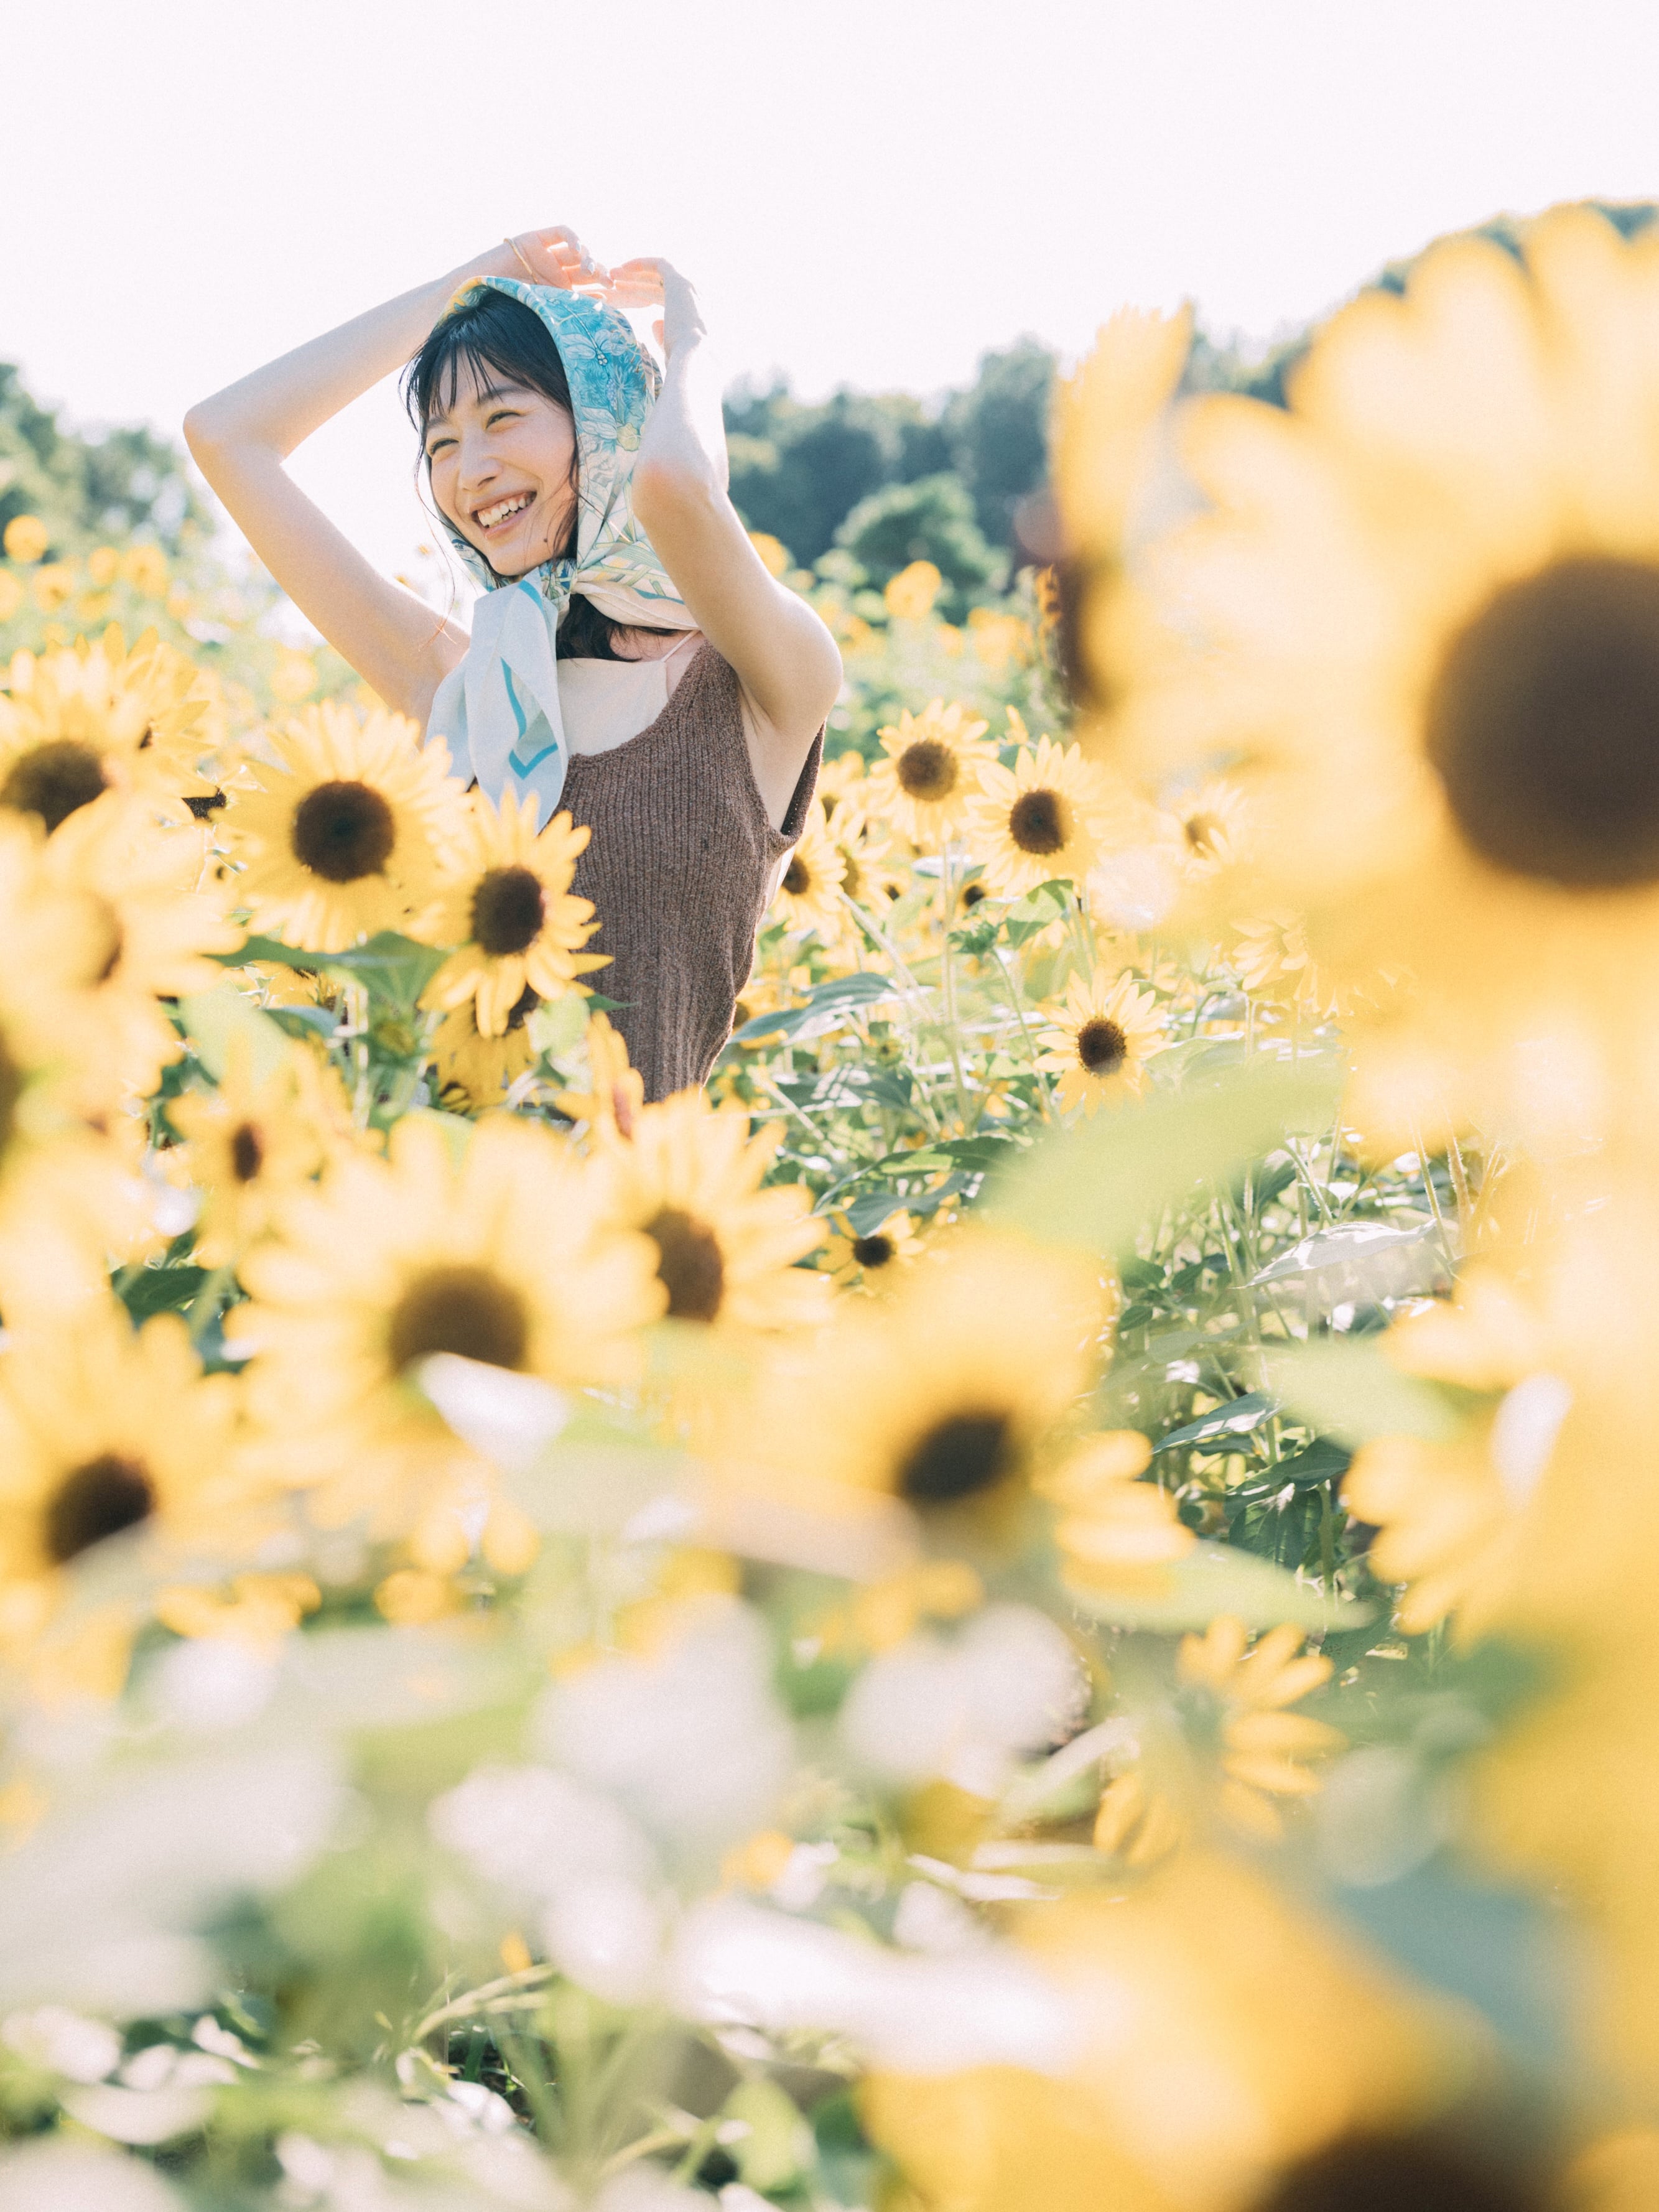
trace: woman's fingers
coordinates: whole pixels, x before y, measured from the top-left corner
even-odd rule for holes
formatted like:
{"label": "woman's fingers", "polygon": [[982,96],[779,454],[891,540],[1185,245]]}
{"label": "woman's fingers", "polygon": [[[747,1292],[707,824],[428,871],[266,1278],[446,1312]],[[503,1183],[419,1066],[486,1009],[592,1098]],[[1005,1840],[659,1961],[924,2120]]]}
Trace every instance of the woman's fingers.
{"label": "woman's fingers", "polygon": [[531,234],[552,283],[567,289],[584,289],[608,286],[611,274],[586,252],[576,234],[568,226],[558,225]]}

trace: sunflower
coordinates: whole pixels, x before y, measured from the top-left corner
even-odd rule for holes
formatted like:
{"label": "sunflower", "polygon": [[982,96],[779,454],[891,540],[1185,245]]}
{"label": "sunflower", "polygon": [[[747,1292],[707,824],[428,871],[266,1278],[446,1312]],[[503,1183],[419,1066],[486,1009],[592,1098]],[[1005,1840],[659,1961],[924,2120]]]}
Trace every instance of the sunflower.
{"label": "sunflower", "polygon": [[536,1065],[540,1054],[528,1029],[528,1017],[542,1001],[528,985],[509,1012],[505,1033],[498,1036],[484,1036],[477,1027],[476,999],[468,999],[443,1018],[432,1039],[431,1048],[439,1096],[477,1112],[503,1106],[509,1087]]}
{"label": "sunflower", "polygon": [[883,726],[878,733],[885,755],[867,777],[865,802],[871,815],[885,818],[918,846],[940,844],[960,832],[969,803],[978,791],[977,769],[981,762],[994,758],[994,749],[982,740],[988,722],[974,717],[958,702],[947,707],[937,698],[917,717],[902,709],[898,725]]}
{"label": "sunflower", "polygon": [[1234,1617],[1213,1620],[1204,1636],[1183,1637],[1177,1660],[1177,1674],[1190,1706],[1194,1695],[1206,1701],[1201,1713],[1187,1715],[1189,1729],[1195,1718],[1201,1736],[1214,1741],[1220,1765],[1220,1807],[1233,1825],[1254,1838],[1268,1840],[1279,1836],[1282,1824],[1274,1800],[1314,1794],[1321,1784],[1310,1763],[1344,1747],[1340,1733],[1319,1721],[1285,1710],[1328,1681],[1333,1670],[1329,1658],[1302,1651],[1303,1632],[1291,1626],[1278,1626],[1250,1645],[1244,1624]]}
{"label": "sunflower", "polygon": [[1040,1033],[1039,1066],[1058,1075],[1057,1100],[1063,1111],[1080,1104],[1091,1117],[1103,1103],[1139,1092],[1144,1085],[1146,1060],[1164,1046],[1155,1000],[1125,973],[1113,981],[1101,966],[1087,982],[1075,973],[1068,979],[1064,1007],[1054,1011],[1049,1025]]}
{"label": "sunflower", "polygon": [[816,791],[820,807],[827,820],[844,804],[851,812],[862,811],[866,781],[866,765],[862,755],[851,748],[821,764]]}
{"label": "sunflower", "polygon": [[15,955],[50,979],[58,995],[63,1032],[92,1076],[93,1096],[111,1097],[124,1088],[147,1095],[181,1049],[180,1039],[161,1000],[213,988],[223,980],[223,970],[210,956],[235,950],[244,933],[228,919],[224,887],[197,888],[204,879],[200,834],[188,828],[159,830],[144,822],[137,807],[111,803],[78,809],[46,842],[41,855],[41,879],[53,896],[24,913],[13,946]]}
{"label": "sunflower", "polygon": [[1099,330],[1094,347],[1074,376],[1058,384],[1054,395],[1053,474],[1063,554],[1058,565],[1040,573],[1043,634],[1054,641],[1068,689],[1081,705],[1105,705],[1112,697],[1116,671],[1101,665],[1113,657],[1130,594],[1126,555],[1158,466],[1159,429],[1188,356],[1193,333],[1190,311],[1170,318],[1125,308]]}
{"label": "sunflower", "polygon": [[1035,1487],[1060,1512],[1054,1533],[1067,1585],[1093,1591],[1137,1589],[1162,1581],[1169,1566],[1190,1551],[1196,1539],[1180,1520],[1173,1500],[1156,1485],[1139,1480],[1152,1461],[1151,1442],[1137,1431],[1089,1435],[1063,1462],[1037,1480]]}
{"label": "sunflower", "polygon": [[[927,2058],[901,2072],[888,2060],[861,2080],[857,2103],[866,2136],[894,2164],[908,2201],[959,2212],[1237,2212],[1237,2207],[1474,2204],[1462,2193],[1276,2194],[1275,2171],[1331,2140],[1444,2112],[1449,2084],[1478,2077],[1478,2041],[1443,2006],[1415,1993],[1348,1930],[1237,1857],[1195,1850],[1129,1890],[1101,1885],[1003,1910],[999,1923],[1029,1973],[1025,2034],[985,2047],[984,2063],[952,2073]],[[1006,2028],[1013,2007],[994,2015]]]}
{"label": "sunflower", "polygon": [[[303,1046],[293,1044],[269,1070],[256,1078],[246,1050],[234,1038],[224,1074],[216,1090],[185,1091],[167,1103],[167,1117],[186,1143],[191,1180],[204,1194],[199,1224],[198,1256],[210,1267],[235,1262],[247,1248],[268,1232],[285,1197],[315,1177],[349,1114],[337,1076]],[[330,1112],[324,1093],[331,1086],[337,1095]]]}
{"label": "sunflower", "polygon": [[1526,1504],[1549,1463],[1571,1396],[1567,1384],[1547,1367],[1546,1331],[1510,1286],[1491,1267],[1475,1267],[1460,1282],[1455,1304],[1433,1305],[1395,1323],[1384,1347],[1395,1366],[1468,1393],[1465,1419],[1439,1438],[1395,1434],[1373,1439],[1358,1450],[1342,1485],[1343,1501],[1352,1514],[1377,1528],[1368,1553],[1371,1570],[1380,1583],[1403,1586],[1395,1610],[1400,1628],[1419,1634],[1455,1613],[1460,1637],[1471,1640],[1490,1626],[1494,1609],[1508,1594]]}
{"label": "sunflower", "polygon": [[596,1161],[610,1219],[644,1236],[653,1248],[669,1318],[743,1328],[776,1328],[808,1322],[818,1316],[827,1286],[822,1275],[794,1265],[821,1243],[824,1224],[811,1214],[811,1195],[798,1184],[761,1188],[782,1137],[775,1127],[750,1136],[749,1115],[740,1109],[714,1110],[702,1092],[693,1089],[638,1109],[630,1135],[612,1134]]}
{"label": "sunflower", "polygon": [[820,1263],[842,1286],[886,1291],[893,1287],[924,1249],[908,1211],[900,1207],[867,1231],[857,1232],[845,1216],[836,1224]]}
{"label": "sunflower", "polygon": [[1223,778],[1208,778],[1167,799],[1160,824],[1186,875],[1201,878],[1240,864],[1249,854],[1249,819],[1247,801],[1237,786]]}
{"label": "sunflower", "polygon": [[602,1011],[591,1014],[584,1038],[588,1060],[588,1090],[585,1092],[568,1091],[558,1093],[553,1101],[560,1112],[608,1137],[631,1139],[644,1106],[643,1077],[629,1065],[626,1042]]}
{"label": "sunflower", "polygon": [[771,910],[791,931],[815,930],[830,939],[839,934],[843,917],[839,892],[847,872],[846,857],[818,815],[809,813],[801,836],[789,854],[776,888]]}
{"label": "sunflower", "polygon": [[209,797],[216,787],[197,771],[196,760],[207,744],[202,726],[210,702],[199,674],[187,659],[148,631],[129,654],[122,631],[112,624],[96,644],[86,638],[40,658],[21,652],[11,659],[8,690],[0,692],[0,806],[39,818],[48,833],[107,791],[140,797],[158,806],[179,810],[187,796]]}
{"label": "sunflower", "polygon": [[[1517,256],[1479,236],[1450,239],[1420,257],[1401,295],[1372,289],[1333,318],[1294,374],[1287,411],[1231,397],[1194,401],[1186,420],[1187,457],[1207,507],[1158,554],[1155,587],[1174,620],[1127,675],[1119,739],[1160,774],[1232,752],[1261,823],[1255,855],[1267,896],[1306,913],[1309,945],[1322,968],[1365,992],[1382,967],[1409,971],[1413,1000],[1362,1048],[1367,1118],[1377,1139],[1413,1141],[1413,1118],[1489,1121],[1504,1113],[1543,1133],[1648,1113],[1647,1046],[1659,1003],[1659,451],[1650,433],[1659,389],[1659,232],[1626,240],[1601,214],[1568,207],[1525,227]],[[1536,1068],[1579,1068],[1571,1106]]]}
{"label": "sunflower", "polygon": [[479,793],[471,793],[447,866],[441,901],[420,930],[435,944],[459,946],[428,985],[422,1003],[449,1011],[471,1000],[480,1036],[502,1037],[529,991],[544,1001],[580,988],[576,977],[608,964],[608,957],[581,951],[597,927],[592,902],[569,894],[576,860],[590,840],[588,827],[574,828],[568,812],[559,814],[539,836],[536,829],[538,799],[505,793],[499,811]]}
{"label": "sunflower", "polygon": [[[807,1356],[782,1354],[761,1387],[756,1441],[769,1483],[833,1510],[839,1494],[874,1492],[900,1500],[937,1534],[1005,1543],[1023,1527],[1030,1483],[1058,1430],[1098,1370],[1109,1300],[1095,1268],[1071,1255],[1041,1250],[1014,1238],[963,1231],[942,1265],[913,1269],[880,1307],[843,1302],[827,1341]],[[787,1438],[787,1466],[778,1465],[779,1438]]]}
{"label": "sunflower", "polygon": [[1352,994],[1336,990],[1312,960],[1302,918],[1287,909],[1276,909],[1233,923],[1239,942],[1232,950],[1231,961],[1249,994],[1320,1021],[1332,1018],[1352,1006]]}
{"label": "sunflower", "polygon": [[591,1173],[550,1131],[504,1117],[487,1119],[469,1133],[459,1160],[437,1121],[414,1115],[396,1124],[384,1159],[360,1153],[337,1160],[323,1184],[288,1199],[276,1235],[247,1252],[240,1270],[253,1301],[232,1310],[227,1332],[255,1354],[247,1376],[252,1404],[270,1433],[272,1462],[293,1480],[315,1485],[313,1514],[332,1526],[374,1509],[382,1522],[405,1519],[403,1480],[429,1462],[451,1469],[466,1455],[413,1383],[421,1360],[443,1352],[569,1386],[621,1380],[636,1364],[629,1333],[661,1310],[648,1243],[600,1218]]}
{"label": "sunflower", "polygon": [[1084,881],[1107,832],[1109,801],[1105,775],[1098,767],[1085,763],[1079,745],[1058,745],[1045,734],[1034,747],[1022,744],[1012,771],[994,759],[981,762],[978,772],[981,794],[969,804],[962,834],[981,860],[985,888],[994,896],[1013,899],[1057,877]]}
{"label": "sunflower", "polygon": [[109,1263],[141,1255],[152,1229],[137,1156],[143,1138],[138,1122],[116,1114],[106,1069],[85,1056],[96,1042],[83,1024],[65,1021],[65,981],[52,963],[79,941],[79,910],[47,881],[40,837],[15,818],[0,822],[0,940],[9,956],[0,969],[0,1313],[9,1323],[38,1307],[72,1304],[106,1285]]}
{"label": "sunflower", "polygon": [[[839,888],[844,898],[879,913],[904,889],[904,878],[890,859],[893,838],[871,822],[854,798],[839,800],[829,817],[826,834],[842,862]],[[843,929],[849,919],[842,908]]]}
{"label": "sunflower", "polygon": [[0,1432],[5,1442],[0,1503],[0,1631],[26,1640],[46,1624],[57,1607],[63,1571],[107,1538],[142,1527],[190,1548],[246,1540],[252,1490],[240,1468],[236,1447],[240,1385],[230,1375],[204,1376],[184,1323],[175,1316],[157,1316],[135,1333],[123,1309],[106,1297],[102,1304],[15,1334],[0,1363]]}
{"label": "sunflower", "polygon": [[431,908],[441,893],[440,862],[457,836],[459,787],[447,777],[447,756],[441,744],[422,750],[414,724],[380,708],[362,722],[348,709],[328,701],[269,737],[278,765],[255,764],[261,787],[241,797],[226,830],[231,854],[246,863],[236,887],[260,932],[285,933],[288,941],[321,953],[346,949],[363,935],[384,929],[405,929]]}

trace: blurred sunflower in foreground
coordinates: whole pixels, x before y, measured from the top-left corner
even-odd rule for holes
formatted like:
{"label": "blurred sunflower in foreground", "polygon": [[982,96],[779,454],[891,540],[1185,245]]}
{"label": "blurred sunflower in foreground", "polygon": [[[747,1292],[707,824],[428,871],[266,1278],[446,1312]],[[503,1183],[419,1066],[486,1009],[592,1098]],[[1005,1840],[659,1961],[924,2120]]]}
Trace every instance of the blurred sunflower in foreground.
{"label": "blurred sunflower in foreground", "polygon": [[1367,992],[1382,970],[1409,971],[1412,1000],[1362,1039],[1360,1117],[1380,1140],[1505,1117],[1554,1139],[1642,1121],[1654,1091],[1659,952],[1659,232],[1625,239],[1607,219],[1583,208],[1559,210],[1524,228],[1518,255],[1478,236],[1437,244],[1416,263],[1402,295],[1369,290],[1326,325],[1290,378],[1288,410],[1231,396],[1195,399],[1182,415],[1182,455],[1206,507],[1148,556],[1146,584],[1160,618],[1094,641],[1098,672],[1116,694],[1111,743],[1161,779],[1227,757],[1257,818],[1254,866],[1265,896],[1304,914],[1311,956],[1338,987]]}
{"label": "blurred sunflower in foreground", "polygon": [[0,806],[37,817],[48,833],[107,791],[135,796],[183,821],[187,798],[211,799],[216,785],[198,769],[207,744],[208,691],[196,667],[149,630],[128,652],[121,629],[112,624],[97,641],[85,638],[38,657],[24,652],[13,656],[0,702]]}
{"label": "blurred sunflower in foreground", "polygon": [[966,2212],[1243,2212],[1283,2168],[1358,2128],[1404,2128],[1453,2104],[1474,2075],[1481,2055],[1479,2031],[1453,2010],[1409,1993],[1344,1936],[1243,1866],[1194,1851],[1161,1870],[1130,1897],[1089,1895],[1018,1910],[1013,1938],[1060,2010],[1054,2031],[1062,2047],[1047,2072],[1007,2064],[929,2075],[877,2069],[858,2091],[864,2124],[927,2207]]}
{"label": "blurred sunflower in foreground", "polygon": [[[46,1627],[65,1590],[64,1570],[106,1540],[137,1528],[158,1530],[180,1553],[234,1540],[246,1548],[258,1535],[258,1498],[238,1468],[239,1388],[230,1375],[204,1376],[184,1323],[173,1316],[159,1316],[135,1332],[122,1308],[109,1301],[62,1322],[21,1332],[0,1358],[0,1436],[4,1443],[5,1474],[0,1483],[0,1639],[25,1647]],[[89,1656],[114,1668],[106,1690],[118,1686],[125,1668],[125,1638],[109,1638],[110,1621],[100,1616]]]}
{"label": "blurred sunflower in foreground", "polygon": [[1406,1633],[1421,1633],[1452,1615],[1465,1641],[1489,1628],[1513,1578],[1522,1517],[1549,1465],[1573,1395],[1568,1383],[1547,1365],[1547,1332],[1515,1291],[1492,1269],[1474,1267],[1463,1278],[1455,1303],[1429,1307],[1397,1322],[1384,1342],[1389,1359],[1406,1373],[1455,1387],[1457,1411],[1449,1401],[1436,1435],[1389,1434],[1367,1442],[1354,1456],[1341,1492],[1348,1510],[1377,1530],[1368,1552],[1371,1571],[1380,1583],[1401,1586],[1395,1612]]}

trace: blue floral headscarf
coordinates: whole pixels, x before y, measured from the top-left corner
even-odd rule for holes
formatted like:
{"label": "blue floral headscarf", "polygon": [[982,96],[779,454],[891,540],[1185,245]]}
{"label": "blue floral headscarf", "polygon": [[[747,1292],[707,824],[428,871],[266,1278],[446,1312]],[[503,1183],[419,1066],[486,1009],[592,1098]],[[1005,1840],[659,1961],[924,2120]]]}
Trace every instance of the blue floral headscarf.
{"label": "blue floral headscarf", "polygon": [[630,485],[635,454],[661,381],[657,366],[619,312],[587,295],[490,276],[465,287],[450,306],[453,313],[485,285],[520,301],[538,315],[558,348],[569,386],[575,428],[578,509],[575,552],[514,580],[497,578],[477,549],[446,521],[450,543],[487,592],[475,607],[469,653],[437,688],[427,736],[447,741],[453,771],[498,801],[507,789],[538,800],[541,822],[550,820],[562,791],[569,760],[556,677],[556,634],[574,591],[618,623],[663,629],[693,629],[696,625],[634,516]]}

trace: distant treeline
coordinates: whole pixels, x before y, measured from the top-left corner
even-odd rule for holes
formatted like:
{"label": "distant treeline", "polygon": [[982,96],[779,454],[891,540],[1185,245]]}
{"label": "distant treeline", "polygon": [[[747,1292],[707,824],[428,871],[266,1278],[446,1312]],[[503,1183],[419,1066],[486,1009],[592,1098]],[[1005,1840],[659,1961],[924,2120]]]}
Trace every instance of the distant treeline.
{"label": "distant treeline", "polygon": [[945,613],[997,592],[1006,580],[1015,544],[1012,518],[1020,499],[1043,483],[1047,463],[1047,424],[1056,362],[1051,350],[1024,338],[1005,351],[985,355],[974,383],[931,409],[908,393],[859,394],[843,389],[819,404],[805,405],[780,384],[765,392],[739,388],[726,403],[732,498],[749,528],[779,538],[799,566],[879,586],[914,559],[931,559],[946,580]]}

